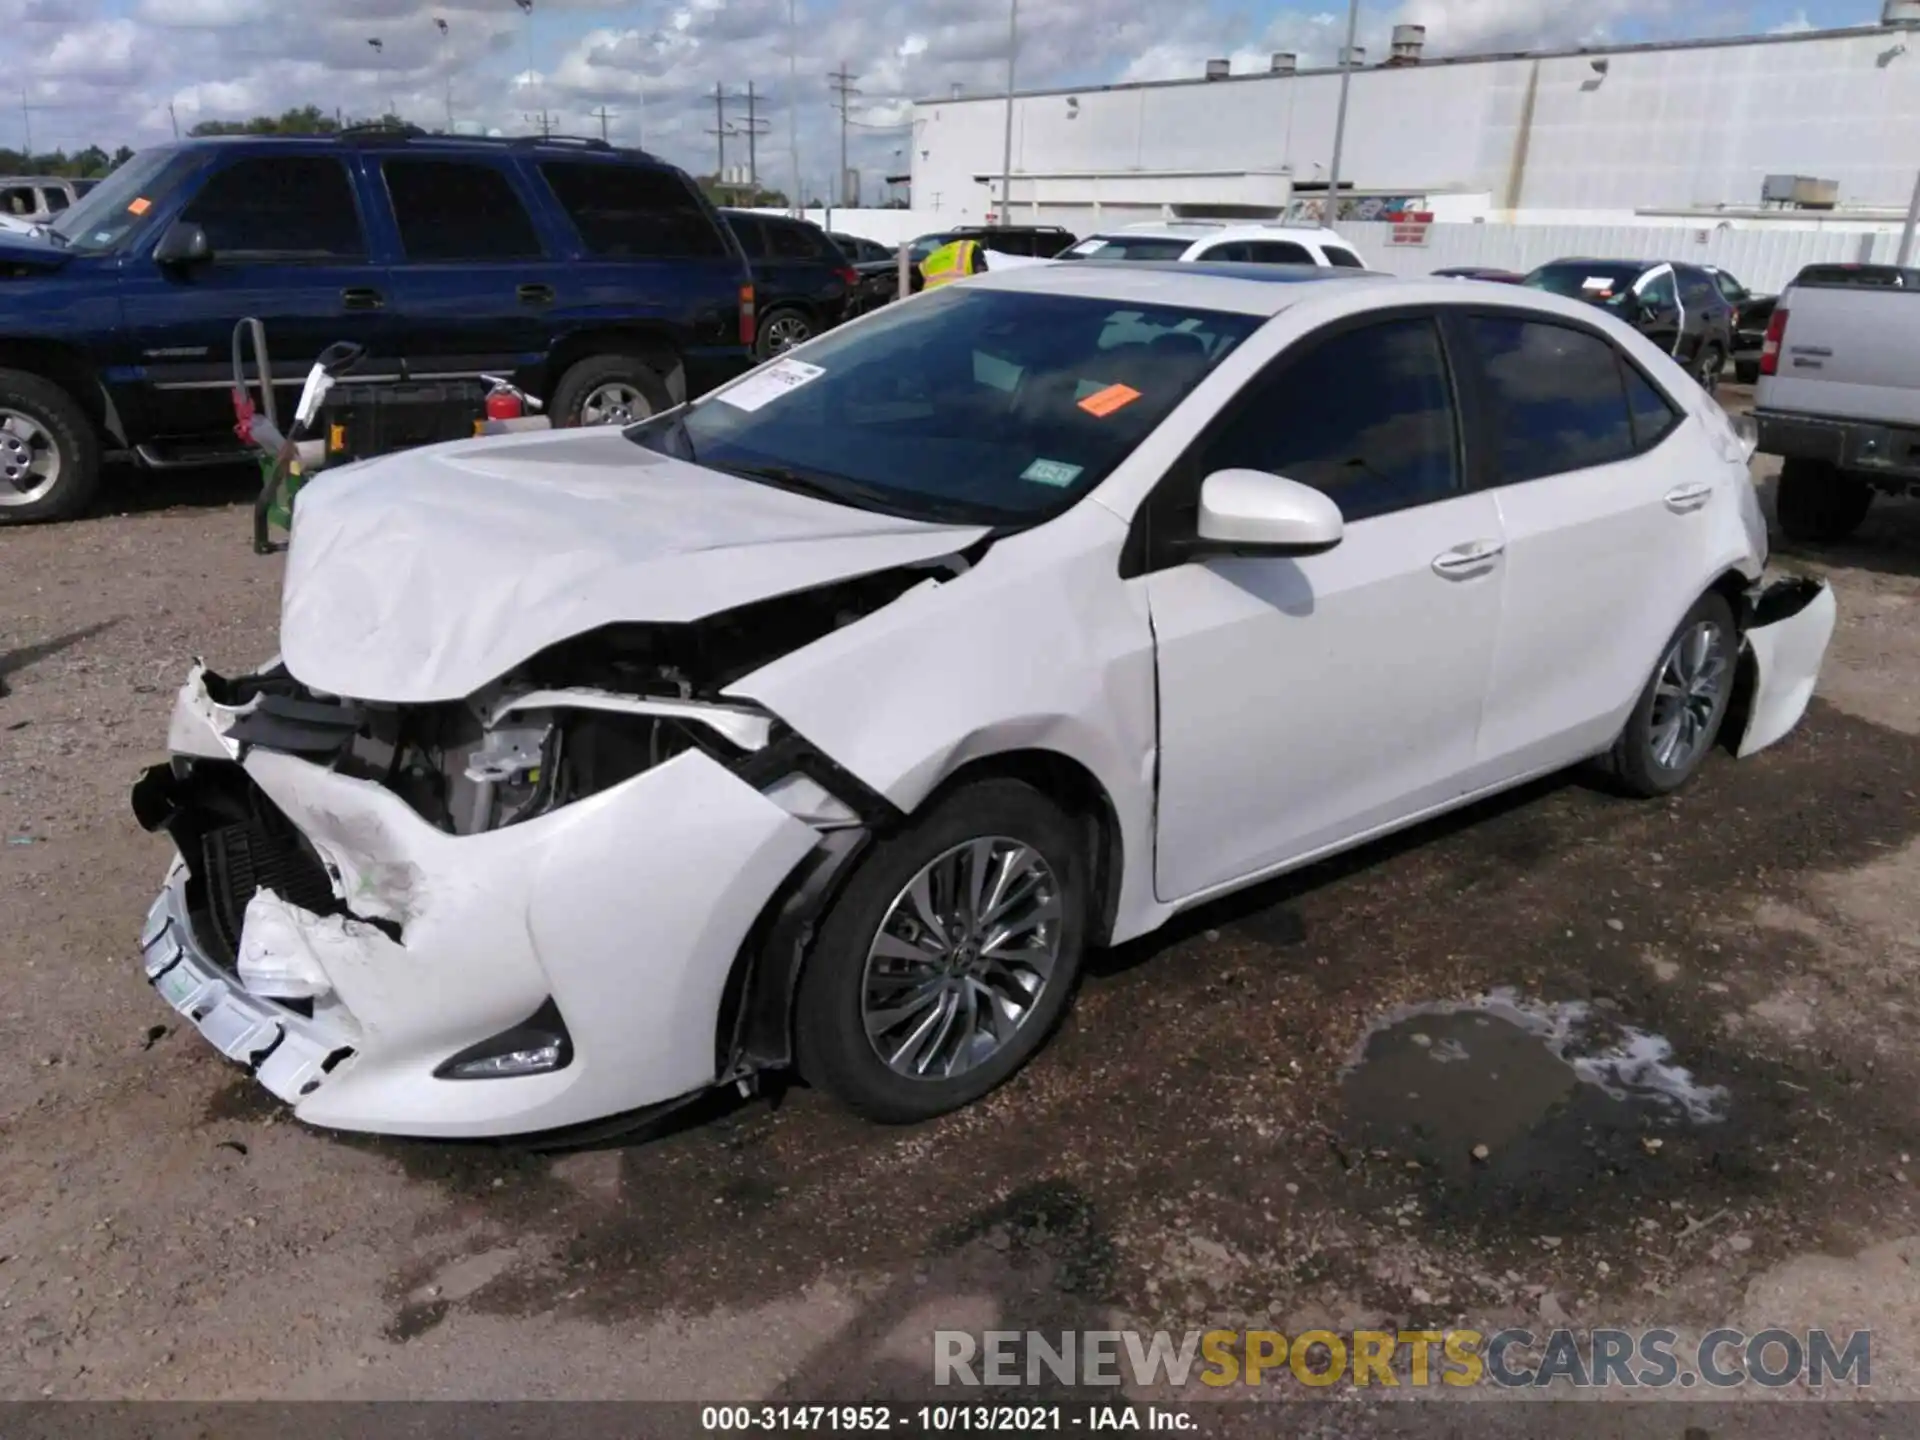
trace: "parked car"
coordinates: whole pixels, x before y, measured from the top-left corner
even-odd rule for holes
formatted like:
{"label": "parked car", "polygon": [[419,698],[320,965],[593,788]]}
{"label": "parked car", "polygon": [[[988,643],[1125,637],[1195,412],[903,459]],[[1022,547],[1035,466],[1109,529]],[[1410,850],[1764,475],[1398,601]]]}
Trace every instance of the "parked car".
{"label": "parked car", "polygon": [[1714,266],[1699,267],[1709,275],[1732,308],[1733,358],[1736,377],[1742,384],[1753,384],[1758,378],[1760,357],[1766,331],[1778,299],[1776,295],[1751,292],[1731,273]]}
{"label": "parked car", "polygon": [[748,257],[753,273],[759,317],[754,354],[763,361],[829,330],[847,317],[848,303],[859,287],[859,276],[824,229],[810,221],[728,208],[722,212]]}
{"label": "parked car", "polygon": [[1846,539],[1864,521],[1876,493],[1901,494],[1920,486],[1920,282],[1920,274],[1893,267],[1821,266],[1805,267],[1782,295],[1765,336],[1754,408],[1761,451],[1783,458],[1776,494],[1776,513],[1783,533],[1795,541],[1825,543]]}
{"label": "parked car", "polygon": [[1159,224],[1138,224],[1089,236],[1068,248],[1061,259],[1096,258],[1103,261],[1163,261],[1325,266],[1364,269],[1364,262],[1332,229],[1264,224],[1226,224],[1192,221]]}
{"label": "parked car", "polygon": [[890,302],[898,292],[898,251],[867,239],[835,233],[831,237],[857,273],[858,281],[846,308],[849,318]]}
{"label": "parked car", "polygon": [[1465,266],[1442,268],[1431,273],[1437,278],[1471,279],[1506,284],[1520,284],[1525,277],[1518,272],[1488,267]]}
{"label": "parked car", "polygon": [[1703,388],[1713,393],[1734,351],[1733,310],[1710,273],[1698,266],[1664,261],[1629,261],[1576,258],[1553,261],[1532,271],[1522,282],[1524,286],[1578,299],[1606,310],[1633,326],[1681,363]]}
{"label": "parked car", "polygon": [[145,969],[165,1001],[311,1125],[468,1138],[607,1127],[788,1065],[856,1111],[887,1122],[921,1120],[981,1098],[1031,1059],[1061,1017],[1089,951],[1154,931],[1179,912],[1566,766],[1601,759],[1624,790],[1659,797],[1688,783],[1721,736],[1746,755],[1788,732],[1803,712],[1835,619],[1832,592],[1814,580],[1761,587],[1767,536],[1737,426],[1650,342],[1600,310],[1552,295],[1352,271],[1035,264],[981,276],[823,337],[677,412],[626,430],[565,430],[399,454],[336,473],[304,496],[286,567],[280,662],[242,679],[191,671],[168,730],[174,757],[138,782],[134,811],[179,851],[142,933]]}
{"label": "parked car", "polygon": [[190,140],[137,154],[37,235],[1,235],[0,421],[30,440],[33,463],[0,492],[0,523],[76,515],[98,485],[103,452],[125,452],[149,469],[243,457],[229,400],[233,325],[248,314],[264,321],[286,410],[318,353],[338,340],[366,347],[356,384],[503,375],[542,399],[558,424],[615,422],[644,417],[730,378],[751,364],[753,294],[745,257],[684,172],[647,155],[592,142],[430,137],[418,132],[373,130],[323,138],[257,137]]}
{"label": "parked car", "polygon": [[0,228],[16,231],[29,230],[48,223],[69,208],[94,183],[59,177],[35,176],[0,177]]}
{"label": "parked car", "polygon": [[911,282],[914,293],[922,291],[924,278],[918,268],[934,251],[958,240],[976,240],[987,252],[1023,258],[1051,259],[1058,257],[1077,241],[1072,233],[1058,226],[1008,224],[987,226],[965,226],[917,237],[910,245]]}

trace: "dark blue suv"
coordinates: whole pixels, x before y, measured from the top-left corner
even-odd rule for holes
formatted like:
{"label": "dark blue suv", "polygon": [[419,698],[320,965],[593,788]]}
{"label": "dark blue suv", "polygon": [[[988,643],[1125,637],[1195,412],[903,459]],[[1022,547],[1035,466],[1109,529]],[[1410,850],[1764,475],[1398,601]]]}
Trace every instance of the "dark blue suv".
{"label": "dark blue suv", "polygon": [[256,137],[194,140],[137,154],[38,234],[0,234],[0,523],[69,517],[84,508],[98,484],[103,456],[122,452],[152,470],[234,457],[230,340],[235,321],[251,315],[264,321],[285,413],[318,352],[338,340],[367,348],[354,382],[455,381],[502,373],[545,400],[556,424],[613,423],[647,416],[709,389],[751,365],[755,302],[746,260],[732,234],[684,173],[651,156],[593,141],[468,139],[375,129],[322,138]]}

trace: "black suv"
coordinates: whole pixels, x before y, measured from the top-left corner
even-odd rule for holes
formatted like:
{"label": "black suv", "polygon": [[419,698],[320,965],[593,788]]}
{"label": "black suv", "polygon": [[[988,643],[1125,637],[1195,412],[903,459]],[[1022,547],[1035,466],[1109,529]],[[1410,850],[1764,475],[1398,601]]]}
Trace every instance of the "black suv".
{"label": "black suv", "polygon": [[752,267],[759,317],[754,353],[762,360],[782,353],[839,324],[846,317],[849,300],[860,279],[831,237],[819,226],[807,220],[727,208],[721,212],[743,248]]}
{"label": "black suv", "polygon": [[1522,285],[1587,301],[1616,315],[1676,358],[1712,394],[1735,348],[1732,307],[1711,273],[1701,266],[1662,261],[1630,261],[1572,258],[1549,262],[1524,278]]}
{"label": "black suv", "polygon": [[201,138],[138,153],[36,234],[0,233],[0,422],[19,443],[0,473],[0,524],[78,514],[97,487],[103,454],[127,453],[150,469],[241,457],[230,396],[232,330],[243,316],[264,321],[284,414],[320,351],[340,340],[365,346],[356,384],[428,382],[476,387],[481,374],[505,375],[545,401],[557,424],[615,422],[645,416],[702,393],[751,365],[753,294],[747,260],[685,173],[647,154],[592,141],[431,137],[417,130],[377,129],[333,136]]}

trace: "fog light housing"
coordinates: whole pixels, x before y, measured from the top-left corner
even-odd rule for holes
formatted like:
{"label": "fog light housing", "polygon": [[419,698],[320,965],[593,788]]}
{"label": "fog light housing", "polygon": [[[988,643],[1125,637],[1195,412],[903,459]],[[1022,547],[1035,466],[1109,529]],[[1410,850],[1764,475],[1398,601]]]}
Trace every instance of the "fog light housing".
{"label": "fog light housing", "polygon": [[479,1080],[520,1077],[557,1072],[567,1067],[574,1055],[571,1040],[556,1004],[550,997],[536,1013],[520,1024],[465,1049],[442,1063],[434,1072],[436,1078],[451,1080]]}

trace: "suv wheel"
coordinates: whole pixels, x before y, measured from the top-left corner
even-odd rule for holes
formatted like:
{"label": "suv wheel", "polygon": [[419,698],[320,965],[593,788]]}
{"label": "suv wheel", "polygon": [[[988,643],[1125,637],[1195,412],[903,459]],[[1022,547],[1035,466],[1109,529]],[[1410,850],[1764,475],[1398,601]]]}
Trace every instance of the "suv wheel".
{"label": "suv wheel", "polygon": [[83,511],[99,486],[101,461],[97,435],[83,410],[65,390],[44,378],[24,372],[0,369],[0,523],[24,523],[72,518]]}
{"label": "suv wheel", "polygon": [[1803,459],[1787,459],[1783,464],[1776,489],[1776,512],[1781,530],[1788,539],[1802,543],[1823,544],[1845,540],[1861,525],[1872,503],[1873,491],[1869,485],[1829,463]]}
{"label": "suv wheel", "polygon": [[643,420],[672,408],[673,403],[663,379],[645,362],[629,355],[600,355],[578,362],[566,371],[551,398],[550,413],[556,426],[626,425]]}
{"label": "suv wheel", "polygon": [[813,338],[815,332],[811,320],[803,313],[790,307],[773,311],[760,322],[755,342],[755,354],[762,360],[774,358]]}

